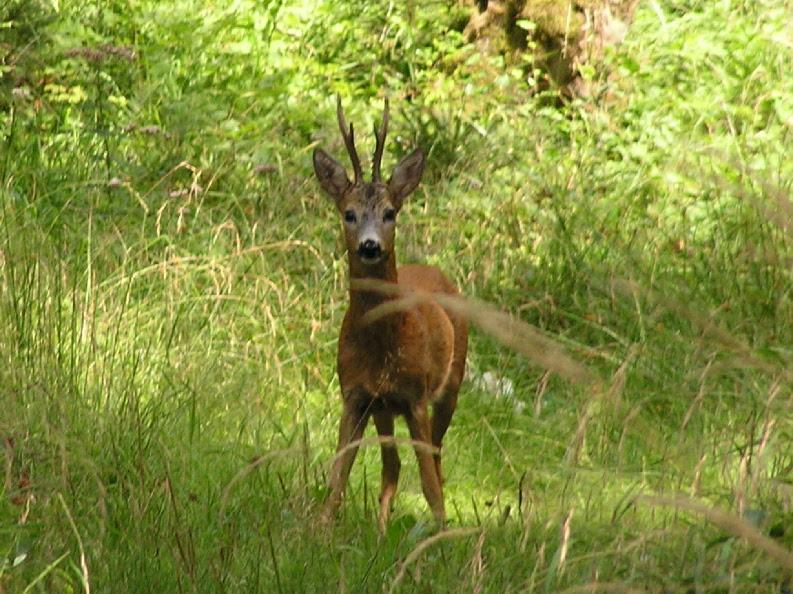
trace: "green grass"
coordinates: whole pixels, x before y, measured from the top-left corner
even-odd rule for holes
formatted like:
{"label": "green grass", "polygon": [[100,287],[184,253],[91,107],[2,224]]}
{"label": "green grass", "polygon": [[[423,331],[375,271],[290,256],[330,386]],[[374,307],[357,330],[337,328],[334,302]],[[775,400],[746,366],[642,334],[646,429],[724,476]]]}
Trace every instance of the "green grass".
{"label": "green grass", "polygon": [[[460,16],[439,2],[409,9],[366,2],[359,15],[331,2],[241,3],[233,13],[199,0],[174,0],[167,11],[156,2],[65,4],[57,14],[33,1],[16,1],[17,12],[0,13],[6,61],[0,88],[0,428],[4,456],[0,502],[0,592],[433,592],[786,592],[792,564],[767,548],[793,549],[793,457],[790,191],[793,184],[790,7],[771,2],[643,3],[624,46],[610,52],[602,74],[594,74],[595,96],[559,106],[527,94],[519,65],[478,56],[448,24]],[[346,263],[335,213],[311,176],[310,151],[318,142],[342,155],[334,124],[334,93],[341,92],[360,131],[377,118],[381,85],[392,95],[394,129],[385,168],[418,141],[431,151],[426,179],[399,217],[399,258],[441,265],[469,297],[487,301],[537,327],[596,377],[580,385],[546,371],[481,331],[472,333],[467,379],[444,447],[449,533],[426,543],[434,534],[412,454],[404,447],[402,480],[391,525],[382,539],[375,528],[380,466],[377,448],[363,448],[339,520],[329,529],[317,524],[340,411],[334,346],[346,302]],[[64,49],[107,43],[134,48],[135,59],[112,56],[95,63],[62,54]],[[683,500],[675,507],[647,497],[680,494],[728,514],[731,525]],[[481,379],[486,372],[512,381],[512,394],[496,395]]]}

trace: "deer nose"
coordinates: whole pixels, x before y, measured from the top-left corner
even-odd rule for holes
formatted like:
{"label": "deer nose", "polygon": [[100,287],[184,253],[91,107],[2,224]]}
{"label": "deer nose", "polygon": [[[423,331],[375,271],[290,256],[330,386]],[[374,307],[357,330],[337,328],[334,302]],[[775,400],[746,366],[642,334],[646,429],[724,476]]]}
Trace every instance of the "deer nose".
{"label": "deer nose", "polygon": [[359,255],[366,259],[375,259],[381,256],[381,247],[379,243],[372,239],[367,239],[359,244],[358,251]]}

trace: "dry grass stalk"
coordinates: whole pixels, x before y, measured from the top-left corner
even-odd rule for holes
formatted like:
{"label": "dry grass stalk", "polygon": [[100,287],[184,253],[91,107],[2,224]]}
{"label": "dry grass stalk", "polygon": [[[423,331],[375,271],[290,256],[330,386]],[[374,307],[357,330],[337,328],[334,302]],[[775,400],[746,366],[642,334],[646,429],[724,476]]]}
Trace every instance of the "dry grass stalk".
{"label": "dry grass stalk", "polygon": [[85,594],[90,594],[90,578],[85,551],[82,539],[72,514],[67,505],[61,493],[56,494],[68,520],[70,526],[78,544],[80,564],[80,576]]}
{"label": "dry grass stalk", "polygon": [[473,594],[481,594],[484,584],[484,574],[486,567],[482,551],[486,534],[483,530],[477,540],[473,556],[470,561],[471,575],[470,592]]}
{"label": "dry grass stalk", "polygon": [[434,301],[447,309],[463,315],[482,330],[508,347],[522,354],[540,366],[576,383],[588,384],[595,382],[595,376],[588,368],[571,358],[559,344],[545,336],[532,326],[519,320],[487,303],[458,296],[409,290],[394,284],[372,279],[355,279],[350,283],[353,290],[378,292],[397,297],[382,304],[375,308],[363,319],[363,323],[369,323],[398,311],[404,311],[423,301]]}
{"label": "dry grass stalk", "polygon": [[744,342],[717,324],[712,316],[705,316],[694,311],[681,302],[666,296],[662,296],[655,291],[644,287],[633,281],[625,279],[615,279],[612,283],[612,288],[619,293],[632,298],[641,295],[655,304],[675,313],[688,320],[698,327],[703,336],[735,354],[735,358],[732,362],[734,366],[742,366],[756,369],[773,374],[778,371],[777,366],[758,357],[752,349]]}
{"label": "dry grass stalk", "polygon": [[751,524],[738,516],[716,508],[710,507],[697,501],[684,496],[642,496],[638,499],[654,506],[674,507],[696,513],[722,529],[746,541],[752,546],[765,552],[789,573],[793,576],[793,552],[789,551],[773,540],[767,537]]}
{"label": "dry grass stalk", "polygon": [[559,559],[559,572],[561,573],[563,570],[567,555],[569,545],[571,530],[571,523],[574,512],[574,508],[571,508],[568,513],[562,525],[561,532],[561,539]]}
{"label": "dry grass stalk", "polygon": [[392,436],[379,436],[379,435],[360,439],[349,443],[343,448],[337,451],[328,464],[332,464],[347,451],[361,447],[375,446],[392,444],[397,445],[409,445],[417,449],[425,451],[431,454],[437,454],[439,449],[431,444],[424,442],[407,438],[403,438]]}
{"label": "dry grass stalk", "polygon": [[429,547],[442,540],[466,537],[480,532],[480,528],[459,528],[440,532],[422,541],[410,552],[402,563],[397,574],[388,591],[390,594],[395,591],[404,578],[406,572],[409,565],[416,561],[421,554]]}

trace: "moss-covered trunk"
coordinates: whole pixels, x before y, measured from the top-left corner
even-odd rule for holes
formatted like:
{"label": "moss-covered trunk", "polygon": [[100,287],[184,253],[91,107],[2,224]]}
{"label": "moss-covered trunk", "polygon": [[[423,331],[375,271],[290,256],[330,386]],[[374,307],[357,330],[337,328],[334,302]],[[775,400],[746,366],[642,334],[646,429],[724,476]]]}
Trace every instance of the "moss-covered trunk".
{"label": "moss-covered trunk", "polygon": [[580,74],[582,65],[596,62],[601,56],[605,47],[621,43],[639,0],[470,0],[473,12],[465,33],[485,51],[502,52],[513,56],[529,54],[531,63],[543,72],[543,79],[538,82],[539,86],[553,85],[566,94],[583,94],[588,90]]}

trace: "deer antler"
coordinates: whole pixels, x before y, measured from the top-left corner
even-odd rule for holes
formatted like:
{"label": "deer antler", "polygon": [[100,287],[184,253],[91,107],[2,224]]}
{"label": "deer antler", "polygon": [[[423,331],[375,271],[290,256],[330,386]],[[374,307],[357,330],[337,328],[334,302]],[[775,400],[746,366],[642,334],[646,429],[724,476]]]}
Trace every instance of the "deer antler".
{"label": "deer antler", "polygon": [[337,116],[340,129],[342,136],[353,166],[355,178],[355,186],[363,182],[363,176],[360,161],[355,148],[354,139],[354,132],[352,123],[348,128],[344,117],[341,99],[341,95],[337,95]]}
{"label": "deer antler", "polygon": [[385,98],[384,103],[384,110],[382,123],[379,131],[375,125],[376,146],[372,166],[372,182],[381,182],[381,161],[384,150],[388,124],[388,111],[389,105],[388,98]]}

